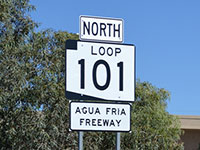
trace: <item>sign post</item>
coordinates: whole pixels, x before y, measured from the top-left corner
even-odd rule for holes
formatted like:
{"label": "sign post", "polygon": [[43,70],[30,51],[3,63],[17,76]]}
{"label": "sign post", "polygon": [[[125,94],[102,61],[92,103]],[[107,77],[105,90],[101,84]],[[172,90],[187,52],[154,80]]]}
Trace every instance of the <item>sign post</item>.
{"label": "sign post", "polygon": [[83,133],[84,132],[80,131],[78,133],[78,150],[83,150]]}
{"label": "sign post", "polygon": [[116,135],[116,150],[120,150],[120,132],[117,132]]}

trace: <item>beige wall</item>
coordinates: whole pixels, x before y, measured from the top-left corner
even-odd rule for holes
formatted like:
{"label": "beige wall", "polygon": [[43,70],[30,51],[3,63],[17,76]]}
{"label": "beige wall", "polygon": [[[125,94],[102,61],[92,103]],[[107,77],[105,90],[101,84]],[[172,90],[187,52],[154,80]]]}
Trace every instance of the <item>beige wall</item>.
{"label": "beige wall", "polygon": [[200,120],[200,116],[183,115],[179,115],[178,117],[179,117],[181,125],[181,129],[185,132],[181,137],[181,141],[185,144],[184,145],[185,150],[200,150]]}
{"label": "beige wall", "polygon": [[183,129],[185,133],[181,137],[182,142],[184,142],[184,149],[187,150],[200,150],[200,149],[197,148],[200,148],[199,146],[200,142],[200,130],[196,130],[192,129],[193,130],[189,129]]}

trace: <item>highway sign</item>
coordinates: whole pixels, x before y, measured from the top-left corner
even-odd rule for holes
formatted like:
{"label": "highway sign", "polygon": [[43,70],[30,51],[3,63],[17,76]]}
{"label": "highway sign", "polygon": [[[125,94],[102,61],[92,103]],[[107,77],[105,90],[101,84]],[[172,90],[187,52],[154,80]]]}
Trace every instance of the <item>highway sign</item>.
{"label": "highway sign", "polygon": [[121,44],[98,43],[83,41],[67,40],[66,43],[66,96],[68,99],[91,100],[99,100],[122,101],[129,101],[133,102],[135,95],[135,45]]}
{"label": "highway sign", "polygon": [[70,129],[74,131],[112,131],[129,132],[130,130],[131,125],[130,120],[130,115],[131,109],[130,104],[118,104],[102,103],[98,103],[78,102],[70,102]]}
{"label": "highway sign", "polygon": [[93,40],[98,41],[107,41],[121,43],[123,42],[123,20],[121,19],[106,18],[98,17],[84,16],[80,16],[80,32],[79,36],[80,40],[84,40],[93,41]]}

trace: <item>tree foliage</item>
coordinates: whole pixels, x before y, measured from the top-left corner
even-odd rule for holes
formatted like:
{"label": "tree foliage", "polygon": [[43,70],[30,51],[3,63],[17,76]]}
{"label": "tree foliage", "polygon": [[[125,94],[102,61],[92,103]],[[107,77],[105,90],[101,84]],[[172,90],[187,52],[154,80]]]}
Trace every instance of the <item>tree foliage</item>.
{"label": "tree foliage", "polygon": [[76,133],[69,134],[68,127],[68,101],[66,101],[64,94],[64,67],[65,69],[64,47],[66,39],[77,39],[77,35],[64,32],[55,32],[48,30],[38,32],[34,32],[34,30],[38,25],[32,21],[28,14],[34,7],[30,6],[28,0],[13,0],[3,1],[1,0],[0,9],[0,68],[1,72],[0,77],[0,148],[4,149],[64,149],[70,147],[76,146]]}
{"label": "tree foliage", "polygon": [[[166,108],[167,104],[166,102],[169,98],[169,92],[163,89],[156,88],[147,82],[142,82],[138,81],[136,87],[136,101],[133,105],[132,110],[132,133],[127,135],[123,136],[124,144],[124,148],[133,149],[155,149],[159,150],[164,149],[162,150],[169,149],[182,149],[182,145],[179,141],[181,132],[179,123],[176,117],[171,115],[166,112]],[[134,143],[133,144],[125,143],[130,140]]]}
{"label": "tree foliage", "polygon": [[[68,101],[65,97],[65,84],[64,80],[65,70],[65,41],[68,39],[78,39],[78,36],[67,32],[47,30],[35,32],[35,29],[39,26],[29,16],[30,11],[34,10],[34,7],[29,4],[29,0],[0,0],[0,92],[0,149],[3,150],[33,149],[46,150],[58,149],[62,150],[67,149],[77,149],[77,132],[69,132],[69,122]],[[166,105],[166,101],[169,97],[169,93],[163,89],[159,89],[146,82],[142,82],[138,81],[136,88],[136,101],[132,106],[132,133],[124,133],[121,137],[122,141],[121,146],[122,149],[181,149],[181,143],[179,143],[179,137],[181,132],[176,118],[170,115],[165,111]],[[108,132],[86,132],[84,135],[84,143],[85,149],[115,149],[115,134]]]}

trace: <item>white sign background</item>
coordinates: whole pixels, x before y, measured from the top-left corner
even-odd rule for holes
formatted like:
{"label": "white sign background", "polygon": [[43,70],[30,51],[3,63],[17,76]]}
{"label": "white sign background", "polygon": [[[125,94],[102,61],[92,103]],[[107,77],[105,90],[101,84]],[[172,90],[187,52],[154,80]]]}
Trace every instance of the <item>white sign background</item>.
{"label": "white sign background", "polygon": [[[99,43],[89,42],[77,41],[77,50],[71,49],[73,50],[67,49],[66,52],[66,91],[78,94],[90,96],[99,99],[115,101],[134,101],[135,93],[135,48],[133,45],[117,44],[113,44]],[[100,90],[95,87],[92,75],[92,72],[95,62],[99,60],[104,60],[109,64],[111,77],[109,87],[104,90]],[[106,81],[107,77],[107,73],[106,69],[104,65],[99,65],[97,69],[97,81],[99,85],[104,85]],[[81,66],[78,62],[82,59],[86,60],[84,65],[85,67],[85,88],[81,89],[80,85],[81,75]],[[120,48],[122,52],[118,53],[115,53],[114,51],[112,56],[110,56],[105,53],[105,55],[100,55],[98,51],[100,47],[104,47],[106,49],[111,48],[114,50]],[[123,62],[123,91],[119,91],[119,67],[116,65],[120,62]],[[93,46],[93,52],[90,51]],[[92,55],[94,52],[97,55]],[[66,97],[68,98],[67,93],[66,93]]]}
{"label": "white sign background", "polygon": [[[80,35],[79,34],[80,40],[87,40],[94,41],[92,40],[100,41],[104,41],[117,42],[122,43],[123,41],[123,20],[121,19],[108,18],[98,17],[84,16],[80,16],[80,27],[79,31]],[[90,24],[90,33],[89,35],[86,31],[84,34],[84,28],[83,30],[84,25],[84,21],[88,26],[88,21]],[[100,23],[104,23],[106,26],[105,30],[106,36],[105,35],[103,31],[101,36],[100,33]],[[94,36],[91,31],[92,29],[92,23],[94,23],[98,24],[98,29],[94,26],[95,33],[98,30],[98,34]],[[120,36],[117,36],[118,34],[118,32],[116,32],[116,37],[115,35],[114,37],[114,32],[113,28],[115,24],[115,29],[119,29],[120,33]],[[106,24],[110,24],[111,25],[110,27]],[[109,28],[110,30],[110,37],[109,34]],[[117,25],[120,25],[120,28],[118,28],[119,26]]]}
{"label": "white sign background", "polygon": [[[77,130],[85,131],[83,130],[100,131],[117,131],[126,132],[130,131],[130,124],[131,126],[130,119],[130,108],[131,110],[130,104],[119,104],[99,103],[95,103],[71,102],[70,105],[70,129],[73,130]],[[108,125],[103,124],[104,120],[107,120],[108,124]],[[100,113],[94,113],[97,107]],[[111,121],[113,121],[113,125],[110,125]],[[112,113],[112,109],[117,110],[113,112]],[[91,121],[87,123],[85,122],[87,122],[86,120]],[[90,114],[88,109],[90,107]],[[82,112],[83,108],[85,113]],[[107,113],[106,112],[106,108],[107,110],[108,108]],[[93,107],[93,112],[92,110]],[[79,110],[81,111],[76,111]]]}

